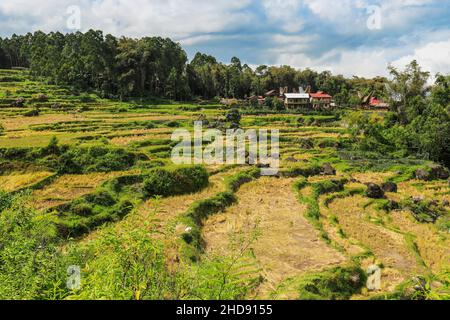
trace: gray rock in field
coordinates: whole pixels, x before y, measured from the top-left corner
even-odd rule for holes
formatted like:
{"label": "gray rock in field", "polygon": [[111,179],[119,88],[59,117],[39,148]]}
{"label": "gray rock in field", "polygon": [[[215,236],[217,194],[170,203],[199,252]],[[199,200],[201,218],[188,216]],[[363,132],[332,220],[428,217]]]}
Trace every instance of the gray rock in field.
{"label": "gray rock in field", "polygon": [[289,157],[285,159],[287,162],[298,162],[298,160],[293,157]]}
{"label": "gray rock in field", "polygon": [[387,183],[383,183],[381,187],[382,188],[384,192],[388,192],[395,193],[398,191],[398,185],[392,182],[385,182]]}
{"label": "gray rock in field", "polygon": [[441,165],[434,164],[429,166],[431,170],[431,176],[433,179],[444,180],[449,178],[450,177],[450,173],[448,169]]}
{"label": "gray rock in field", "polygon": [[429,172],[423,169],[418,169],[415,174],[416,178],[416,179],[425,181],[429,181],[431,178],[431,176]]}
{"label": "gray rock in field", "polygon": [[322,166],[321,170],[321,174],[324,175],[336,175],[336,170],[330,163],[326,163]]}
{"label": "gray rock in field", "polygon": [[416,178],[419,180],[427,181],[434,180],[444,180],[449,178],[450,174],[449,170],[445,167],[441,165],[435,164],[431,164],[433,165],[428,166],[428,169],[418,169],[416,172]]}
{"label": "gray rock in field", "polygon": [[379,185],[372,183],[370,183],[367,185],[366,196],[373,199],[379,199],[384,198],[385,195],[383,190]]}

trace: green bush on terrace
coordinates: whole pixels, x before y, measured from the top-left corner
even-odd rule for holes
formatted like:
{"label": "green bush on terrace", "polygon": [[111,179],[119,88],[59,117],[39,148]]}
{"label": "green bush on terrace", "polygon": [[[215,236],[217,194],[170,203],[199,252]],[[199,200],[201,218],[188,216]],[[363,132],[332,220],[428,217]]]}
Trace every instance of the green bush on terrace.
{"label": "green bush on terrace", "polygon": [[348,267],[338,267],[319,273],[315,273],[304,276],[300,281],[299,292],[299,299],[304,300],[348,300],[353,295],[359,293],[361,289],[366,283],[367,277],[363,270],[357,266],[350,266]]}
{"label": "green bush on terrace", "polygon": [[179,195],[189,193],[194,193],[206,187],[209,181],[209,174],[203,166],[179,166],[181,167],[158,168],[151,170],[144,182],[144,189],[147,196],[168,196]]}

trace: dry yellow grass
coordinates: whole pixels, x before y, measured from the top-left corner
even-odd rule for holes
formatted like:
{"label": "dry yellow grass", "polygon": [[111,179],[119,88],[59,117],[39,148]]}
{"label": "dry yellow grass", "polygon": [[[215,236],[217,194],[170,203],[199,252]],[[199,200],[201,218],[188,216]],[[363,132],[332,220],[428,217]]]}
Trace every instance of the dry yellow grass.
{"label": "dry yellow grass", "polygon": [[88,120],[85,115],[81,114],[47,114],[36,117],[25,117],[21,116],[15,117],[11,117],[0,119],[0,121],[7,131],[8,130],[27,129],[30,125],[49,124],[61,123],[73,121],[83,121]]}
{"label": "dry yellow grass", "polygon": [[387,180],[389,178],[394,176],[395,174],[391,172],[364,172],[362,173],[354,173],[353,172],[352,177],[357,180],[364,184],[365,183],[375,183],[380,184]]}
{"label": "dry yellow grass", "polygon": [[52,175],[54,173],[42,171],[44,172],[39,172],[20,174],[13,174],[4,176],[0,176],[0,189],[4,190],[9,192],[28,187],[35,184]]}
{"label": "dry yellow grass", "polygon": [[[176,218],[185,213],[194,202],[203,199],[207,199],[220,192],[226,191],[224,182],[226,177],[243,169],[236,168],[229,171],[217,174],[210,177],[208,187],[197,193],[159,199],[151,199],[145,202],[133,213],[129,215],[112,227],[117,230],[122,229],[124,225],[130,225],[134,228],[140,228],[145,227],[144,224],[151,221],[151,227],[157,229],[161,234],[166,236],[168,242],[173,242],[174,239],[169,236],[173,235],[177,235],[176,230],[172,230],[173,223]],[[90,233],[86,238],[81,241],[85,242],[94,239],[101,235],[102,230],[98,230]],[[175,228],[184,231],[184,227],[180,225]],[[176,255],[177,253],[172,254]]]}
{"label": "dry yellow grass", "polygon": [[306,209],[304,205],[300,204],[292,188],[294,179],[277,179],[265,177],[245,185],[237,193],[239,203],[229,208],[222,213],[211,217],[205,222],[203,231],[207,252],[211,254],[225,254],[230,253],[230,238],[251,232],[256,224],[260,235],[251,248],[266,280],[259,289],[257,295],[261,297],[268,297],[275,290],[280,282],[312,270],[317,270],[343,262],[345,258],[337,251],[329,247],[319,239],[318,233],[308,222],[303,215]]}
{"label": "dry yellow grass", "polygon": [[91,192],[102,183],[112,178],[122,175],[135,173],[133,170],[128,172],[95,173],[76,175],[64,175],[55,180],[55,181],[41,190],[37,190],[33,192],[33,204],[36,209],[47,209],[64,203],[87,194]]}
{"label": "dry yellow grass", "polygon": [[133,142],[146,141],[144,140],[153,139],[170,139],[170,135],[155,134],[149,130],[145,132],[136,133],[136,135],[130,136],[116,137],[110,140],[111,144],[117,145],[120,146],[124,146],[128,145]]}
{"label": "dry yellow grass", "polygon": [[403,182],[398,185],[398,194],[393,194],[389,195],[396,200],[400,200],[404,198],[408,198],[412,196],[423,197],[428,199],[441,200],[445,200],[450,201],[450,189],[447,181],[433,181],[427,182],[416,180],[411,180],[409,181]]}
{"label": "dry yellow grass", "polygon": [[369,221],[370,217],[376,217],[377,213],[371,207],[363,208],[368,199],[361,196],[354,196],[342,199],[337,199],[330,204],[330,212],[337,216],[340,226],[351,241],[354,240],[371,250],[375,255],[385,266],[398,270],[404,274],[409,275],[420,270],[415,257],[407,245],[403,235],[375,224]]}
{"label": "dry yellow grass", "polygon": [[450,239],[449,234],[443,232],[439,232],[433,224],[425,224],[417,222],[412,216],[410,212],[402,211],[400,212],[396,212],[392,214],[392,225],[398,228],[402,231],[414,235],[417,246],[421,256],[428,267],[437,274],[450,267]]}

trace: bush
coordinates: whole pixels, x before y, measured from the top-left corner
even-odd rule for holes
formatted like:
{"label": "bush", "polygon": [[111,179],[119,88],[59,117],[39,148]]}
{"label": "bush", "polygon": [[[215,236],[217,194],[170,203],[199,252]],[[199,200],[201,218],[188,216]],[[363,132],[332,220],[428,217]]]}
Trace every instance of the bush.
{"label": "bush", "polygon": [[206,187],[208,184],[209,174],[203,166],[181,166],[183,167],[163,168],[158,168],[151,170],[144,182],[144,189],[147,196],[170,196],[196,192]]}
{"label": "bush", "polygon": [[26,117],[34,117],[39,116],[40,113],[38,109],[35,109],[28,111],[23,114]]}
{"label": "bush", "polygon": [[11,107],[16,107],[20,108],[25,106],[23,105],[27,102],[26,101],[24,98],[20,97],[21,98],[17,98],[14,102],[11,103]]}
{"label": "bush", "polygon": [[366,283],[367,277],[364,271],[359,266],[352,266],[348,267],[337,267],[324,272],[307,275],[300,280],[299,299],[304,300],[348,300],[353,295],[359,293],[361,289]]}
{"label": "bush", "polygon": [[86,200],[97,205],[108,207],[113,205],[117,202],[116,201],[113,195],[107,190],[100,190],[86,197]]}

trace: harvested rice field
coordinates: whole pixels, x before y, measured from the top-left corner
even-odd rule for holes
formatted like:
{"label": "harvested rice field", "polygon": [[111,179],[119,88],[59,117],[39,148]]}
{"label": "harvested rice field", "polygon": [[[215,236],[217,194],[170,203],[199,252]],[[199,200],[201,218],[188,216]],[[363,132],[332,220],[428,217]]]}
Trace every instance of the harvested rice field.
{"label": "harvested rice field", "polygon": [[[241,129],[280,129],[280,166],[274,176],[261,175],[266,164],[204,163],[177,165],[172,160],[172,151],[180,141],[171,137],[176,128],[189,135],[194,129],[194,121],[204,121],[203,134],[208,128],[223,132],[229,127],[230,107],[214,102],[182,103],[141,99],[125,101],[109,100],[91,93],[81,95],[66,88],[44,84],[30,77],[26,71],[0,71],[0,76],[15,74],[16,81],[0,83],[0,93],[8,90],[8,97],[0,94],[0,208],[6,215],[8,201],[19,201],[21,216],[32,215],[36,221],[48,221],[48,233],[56,238],[55,246],[63,266],[78,264],[85,279],[79,293],[61,289],[62,299],[121,299],[123,279],[133,279],[132,298],[140,299],[149,278],[164,286],[151,289],[161,293],[157,298],[248,299],[395,299],[412,298],[411,293],[420,281],[427,283],[425,294],[443,299],[450,297],[450,187],[444,171],[437,176],[420,180],[416,172],[423,170],[432,172],[435,164],[428,160],[405,158],[377,159],[357,153],[343,112],[296,110],[277,112],[239,107]],[[379,268],[381,276],[379,287],[369,288],[367,279],[371,268]],[[24,106],[11,106],[18,97],[25,98]],[[46,96],[45,103],[33,100],[39,93]],[[186,143],[191,147],[197,141],[208,142],[205,137]],[[121,279],[116,278],[117,274],[127,274]],[[349,294],[347,285],[354,286]]]}

